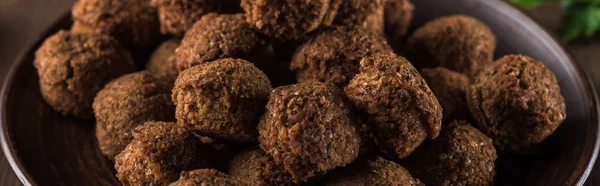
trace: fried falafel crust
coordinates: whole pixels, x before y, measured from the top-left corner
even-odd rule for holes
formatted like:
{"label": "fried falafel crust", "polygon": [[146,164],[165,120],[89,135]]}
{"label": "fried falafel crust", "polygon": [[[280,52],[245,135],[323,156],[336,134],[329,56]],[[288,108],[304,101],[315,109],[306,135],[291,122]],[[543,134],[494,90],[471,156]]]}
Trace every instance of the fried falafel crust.
{"label": "fried falafel crust", "polygon": [[403,57],[392,54],[383,54],[364,58],[361,63],[360,73],[351,80],[349,85],[345,89],[345,93],[353,104],[362,112],[366,114],[376,143],[382,151],[392,158],[405,158],[427,138],[433,139],[437,137],[441,128],[442,111],[441,107],[433,93],[415,68]]}
{"label": "fried falafel crust", "polygon": [[440,66],[471,76],[482,66],[489,63],[493,60],[494,51],[496,47],[496,37],[488,27],[480,21],[472,17],[461,15],[453,15],[439,18],[431,21],[415,31],[408,39],[408,47],[411,54],[414,65],[420,68],[432,68]]}
{"label": "fried falafel crust", "polygon": [[556,78],[554,74],[540,62],[524,55],[507,55],[490,64],[486,65],[473,79],[467,91],[467,99],[469,108],[480,129],[494,140],[494,144],[501,150],[506,150],[514,152],[527,154],[554,132],[566,118],[566,105]]}
{"label": "fried falafel crust", "polygon": [[35,55],[34,65],[39,76],[40,91],[45,101],[55,110],[64,115],[73,115],[80,118],[89,119],[94,117],[92,106],[93,100],[97,92],[101,90],[108,81],[127,73],[133,72],[135,68],[131,55],[124,49],[120,46],[116,40],[109,36],[99,34],[87,33],[75,33],[62,30],[47,38],[36,52]]}
{"label": "fried falafel crust", "polygon": [[298,82],[324,82],[334,84],[341,88],[345,87],[354,76],[359,73],[360,62],[364,57],[380,53],[389,53],[393,51],[385,39],[381,36],[360,28],[353,28],[336,26],[326,30],[299,47],[293,57],[290,67],[296,74]]}
{"label": "fried falafel crust", "polygon": [[336,168],[350,163],[358,156],[360,143],[360,135],[349,104],[344,96],[342,91],[333,85],[317,82],[278,87],[271,93],[267,109],[258,127],[260,135],[259,140],[261,149],[271,156],[279,164],[283,164],[285,169],[291,174],[296,183],[305,182],[316,176],[322,175]]}
{"label": "fried falafel crust", "polygon": [[447,126],[445,126],[440,137],[420,147],[406,160],[408,169],[424,183],[428,185],[489,185],[493,183],[495,176],[495,161],[497,157],[496,151],[491,139],[468,123],[463,121],[454,121]]}
{"label": "fried falafel crust", "polygon": [[267,102],[269,94],[272,89],[267,76],[250,62],[239,59],[226,58],[192,67],[180,73],[177,79],[173,90],[172,99],[176,106],[176,117],[178,125],[182,126],[195,133],[206,136],[240,142],[253,142],[257,140],[258,133],[256,127]]}

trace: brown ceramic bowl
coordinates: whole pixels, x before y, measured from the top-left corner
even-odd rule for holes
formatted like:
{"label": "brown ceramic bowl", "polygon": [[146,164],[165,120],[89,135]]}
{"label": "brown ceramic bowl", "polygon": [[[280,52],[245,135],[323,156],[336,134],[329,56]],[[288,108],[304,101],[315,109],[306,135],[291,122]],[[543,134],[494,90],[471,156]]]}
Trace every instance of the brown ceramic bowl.
{"label": "brown ceramic bowl", "polygon": [[[454,14],[465,14],[473,16],[488,24],[497,36],[498,44],[497,57],[507,54],[525,54],[542,61],[556,74],[566,100],[568,111],[568,118],[550,139],[543,155],[532,157],[524,157],[501,153],[497,165],[498,170],[497,185],[582,185],[590,173],[596,158],[599,144],[598,101],[593,88],[581,69],[556,41],[530,19],[502,1],[492,0],[413,0],[416,6],[416,14],[413,28],[439,16]],[[72,22],[67,14],[39,38],[38,42],[26,50],[14,64],[3,87],[1,107],[1,142],[4,153],[13,169],[21,181],[27,185],[118,185],[112,165],[99,152],[94,134],[94,122],[78,120],[71,117],[65,117],[52,110],[42,99],[38,85],[38,77],[33,66],[34,52],[44,39],[60,29],[68,29]]]}

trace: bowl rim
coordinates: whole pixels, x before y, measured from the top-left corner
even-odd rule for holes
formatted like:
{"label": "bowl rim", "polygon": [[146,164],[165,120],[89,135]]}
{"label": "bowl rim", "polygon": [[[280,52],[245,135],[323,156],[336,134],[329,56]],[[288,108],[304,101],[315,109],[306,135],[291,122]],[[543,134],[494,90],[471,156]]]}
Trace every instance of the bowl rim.
{"label": "bowl rim", "polygon": [[582,154],[579,159],[575,168],[575,172],[572,173],[565,184],[581,186],[585,184],[596,162],[600,148],[600,112],[599,108],[600,104],[599,98],[595,86],[592,82],[590,76],[583,70],[581,66],[573,56],[570,51],[566,49],[556,37],[550,34],[546,29],[541,27],[538,23],[534,21],[526,14],[519,9],[505,1],[484,1],[479,2],[489,4],[493,7],[500,7],[496,9],[506,15],[513,18],[513,20],[522,20],[521,22],[528,25],[528,27],[523,27],[541,35],[542,38],[550,38],[550,40],[540,40],[546,45],[557,51],[561,51],[568,58],[568,62],[572,65],[575,71],[575,75],[579,77],[584,91],[591,96],[592,102],[590,109],[592,125],[591,128],[596,130],[587,130],[587,135],[593,137],[593,142],[585,144]]}
{"label": "bowl rim", "polygon": [[25,185],[38,185],[32,177],[32,175],[27,172],[23,164],[23,160],[18,156],[14,144],[14,140],[12,135],[10,132],[10,126],[7,121],[8,115],[8,99],[11,87],[13,87],[16,79],[15,75],[20,68],[27,64],[25,61],[29,53],[32,54],[37,50],[36,46],[40,46],[44,41],[46,37],[52,35],[58,30],[63,29],[61,26],[66,21],[71,20],[70,11],[66,11],[54,22],[37,36],[35,40],[31,40],[21,51],[15,61],[12,63],[10,68],[5,77],[4,83],[0,92],[0,143],[3,153],[12,169],[20,181]]}
{"label": "bowl rim", "polygon": [[[585,92],[593,99],[593,103],[590,108],[592,113],[593,130],[587,130],[587,135],[594,137],[593,143],[589,143],[584,146],[583,155],[579,158],[574,174],[572,174],[567,183],[572,183],[575,185],[583,185],[586,181],[594,167],[600,146],[600,111],[598,108],[600,104],[596,90],[590,78],[576,61],[568,50],[563,47],[558,40],[525,14],[518,9],[503,1],[490,1],[480,0],[480,2],[491,4],[509,16],[530,26],[527,28],[534,32],[541,34],[543,38],[549,38],[552,40],[543,40],[542,42],[554,49],[558,51],[562,51],[568,57],[568,62],[574,67],[575,73],[580,79]],[[13,62],[6,75],[0,94],[0,144],[7,161],[18,178],[24,185],[38,185],[31,174],[27,173],[23,164],[23,160],[18,156],[15,148],[13,136],[10,132],[10,127],[7,120],[8,116],[8,99],[11,87],[13,87],[16,79],[15,75],[20,68],[27,64],[25,60],[29,54],[35,53],[36,47],[41,45],[44,41],[46,36],[50,36],[57,30],[64,29],[60,26],[66,21],[71,20],[70,11],[66,11],[56,21],[37,36],[35,40],[31,40],[21,51],[18,56]]]}

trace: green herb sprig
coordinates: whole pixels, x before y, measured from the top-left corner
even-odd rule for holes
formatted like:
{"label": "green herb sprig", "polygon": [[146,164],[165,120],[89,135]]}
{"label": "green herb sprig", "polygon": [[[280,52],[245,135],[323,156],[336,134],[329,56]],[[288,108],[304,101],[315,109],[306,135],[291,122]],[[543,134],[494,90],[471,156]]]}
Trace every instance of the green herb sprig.
{"label": "green herb sprig", "polygon": [[561,29],[561,40],[566,43],[578,38],[583,37],[590,38],[597,32],[600,30],[600,0],[509,0],[510,2],[519,7],[528,9],[537,7],[545,3],[555,2],[559,2],[567,9],[563,17],[563,25]]}

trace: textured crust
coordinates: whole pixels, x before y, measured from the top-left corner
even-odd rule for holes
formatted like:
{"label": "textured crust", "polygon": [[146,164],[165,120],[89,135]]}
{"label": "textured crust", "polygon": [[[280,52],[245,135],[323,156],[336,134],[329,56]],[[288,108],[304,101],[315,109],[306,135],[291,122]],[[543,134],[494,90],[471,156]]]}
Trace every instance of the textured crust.
{"label": "textured crust", "polygon": [[359,27],[380,34],[384,34],[384,5],[386,0],[343,0],[340,6],[337,14],[335,18],[333,23],[337,25],[342,25],[352,27]]}
{"label": "textured crust", "polygon": [[359,159],[348,166],[335,171],[326,176],[330,178],[330,179],[326,181],[324,185],[331,186],[401,186],[425,186],[418,179],[414,177],[403,167],[393,162],[378,156],[373,156],[371,157]]}
{"label": "textured crust", "polygon": [[444,128],[440,137],[427,144],[420,147],[406,160],[407,166],[412,173],[421,179],[426,185],[441,185],[445,186],[454,185],[489,185],[493,183],[495,175],[494,163],[497,158],[496,151],[490,138],[464,121],[454,121]]}
{"label": "textured crust", "polygon": [[181,45],[176,51],[177,70],[182,71],[196,65],[224,58],[241,58],[252,62],[261,67],[262,63],[272,62],[264,55],[268,55],[264,52],[268,46],[266,38],[250,27],[244,20],[244,14],[216,14],[212,13],[202,17],[186,34],[182,41]]}
{"label": "textured crust", "polygon": [[122,152],[115,157],[115,168],[117,171],[117,178],[121,181],[123,185],[166,185],[177,180],[180,172],[184,170],[192,170],[198,168],[210,167],[218,156],[210,146],[204,145],[191,133],[171,122],[146,122],[145,124],[136,128],[133,132],[134,139]]}
{"label": "textured crust", "polygon": [[526,56],[518,55],[508,55],[484,67],[473,79],[467,91],[467,99],[470,110],[479,127],[494,140],[494,144],[502,150],[525,153],[533,146],[540,143],[553,133],[556,129],[566,118],[566,106],[557,81],[553,73],[540,62]]}
{"label": "textured crust", "polygon": [[424,69],[421,71],[421,75],[426,81],[438,100],[443,109],[443,118],[444,122],[449,122],[453,120],[468,120],[471,118],[468,109],[466,98],[466,90],[469,83],[469,78],[463,74],[452,71],[442,67],[438,67],[433,69]]}
{"label": "textured crust", "polygon": [[248,23],[259,30],[266,35],[282,40],[297,40],[321,26],[329,26],[332,22],[342,1],[343,0],[299,0],[295,1],[279,0],[242,0],[241,5],[247,15],[246,19]]}
{"label": "textured crust", "polygon": [[247,180],[255,185],[275,185],[279,186],[284,185],[294,185],[292,177],[289,173],[285,171],[283,166],[278,164],[267,154],[258,148],[250,148],[238,154],[229,162],[228,169],[228,173],[232,176],[241,179]]}
{"label": "textured crust", "polygon": [[383,37],[368,31],[359,28],[337,27],[333,27],[318,35],[299,47],[293,57],[290,67],[296,74],[298,82],[314,82],[316,81],[334,84],[340,87],[346,86],[350,80],[359,72],[360,61],[364,57],[380,53],[388,53],[393,52],[391,48]]}
{"label": "textured crust", "polygon": [[153,53],[150,57],[146,65],[147,71],[153,76],[162,81],[167,82],[171,84],[175,81],[179,72],[176,67],[176,64],[174,60],[175,50],[181,43],[181,39],[176,38],[172,38],[164,42],[155,49]]}
{"label": "textured crust", "polygon": [[386,0],[384,11],[385,29],[386,34],[395,42],[400,42],[400,40],[407,32],[411,22],[413,18],[414,10],[414,5],[408,0]]}
{"label": "textured crust", "polygon": [[117,41],[108,36],[98,34],[76,33],[61,30],[52,36],[48,38],[36,52],[34,64],[39,76],[41,93],[45,101],[57,111],[65,115],[73,115],[82,118],[89,119],[93,117],[92,103],[95,95],[108,82],[112,79],[127,73],[133,72],[135,68],[130,54],[120,46]]}
{"label": "textured crust", "polygon": [[358,109],[367,115],[375,141],[382,151],[392,158],[404,158],[420,145],[427,136],[432,139],[437,137],[441,128],[442,110],[436,98],[417,71],[405,58],[392,54],[372,56],[362,59],[360,72],[345,89],[346,94]]}
{"label": "textured crust", "polygon": [[358,156],[360,141],[359,132],[349,104],[344,97],[343,92],[333,85],[315,82],[316,83],[304,83],[276,88],[271,94],[267,109],[258,127],[260,133],[259,140],[261,149],[267,153],[279,164],[283,164],[285,169],[291,173],[296,183],[300,183],[308,181],[315,176],[324,174],[336,168],[350,163]]}
{"label": "textured crust", "polygon": [[414,32],[408,39],[408,46],[413,56],[415,66],[423,68],[431,68],[440,66],[469,75],[472,75],[480,67],[491,62],[493,58],[494,51],[496,47],[496,40],[495,36],[492,32],[485,24],[474,18],[461,15],[449,16],[436,19],[428,23]]}
{"label": "textured crust", "polygon": [[170,98],[171,90],[171,85],[160,82],[145,71],[142,71],[122,76],[110,82],[100,91],[94,99],[93,107],[96,120],[96,135],[101,152],[111,160],[126,147],[133,138],[131,133],[134,128],[145,123],[147,121],[175,121],[174,112],[175,108]]}
{"label": "textured crust", "polygon": [[269,94],[272,89],[269,81],[265,74],[249,62],[243,60],[237,59],[226,58],[192,67],[182,72],[177,79],[173,91],[172,98],[176,106],[176,117],[179,125],[185,127],[189,130],[202,135],[241,142],[249,142],[256,141],[258,134],[256,128],[259,118],[263,111],[268,99]]}
{"label": "textured crust", "polygon": [[197,169],[199,170],[187,171],[183,171],[180,176],[179,180],[178,180],[168,185],[171,186],[199,186],[197,185],[206,186],[242,186],[249,185],[236,178],[230,176],[216,170],[210,169]]}
{"label": "textured crust", "polygon": [[149,54],[160,39],[159,22],[155,9],[150,6],[149,0],[80,0],[74,4],[72,11],[72,15],[74,22],[72,29],[75,32],[89,32],[100,33],[110,35],[117,39],[122,45],[132,50],[132,54],[144,56]]}
{"label": "textured crust", "polygon": [[160,21],[161,27],[161,33],[166,34],[172,34],[176,36],[183,36],[186,31],[191,28],[196,21],[200,20],[202,16],[207,14],[211,12],[218,12],[220,9],[219,0],[152,0],[151,3],[152,6],[157,9]]}

